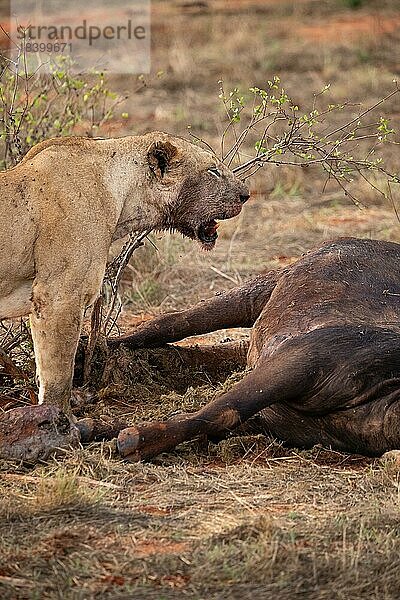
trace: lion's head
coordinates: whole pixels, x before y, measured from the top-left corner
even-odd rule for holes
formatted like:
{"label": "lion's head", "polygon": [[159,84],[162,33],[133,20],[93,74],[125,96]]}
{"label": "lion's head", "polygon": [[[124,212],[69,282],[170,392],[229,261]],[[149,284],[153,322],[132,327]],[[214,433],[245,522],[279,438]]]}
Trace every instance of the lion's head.
{"label": "lion's head", "polygon": [[158,204],[160,212],[160,228],[178,231],[189,238],[198,240],[204,249],[212,249],[218,237],[218,221],[238,216],[244,203],[249,199],[249,190],[246,184],[239,180],[231,170],[209,152],[183,139],[159,133],[161,137],[151,142],[147,152],[147,158],[153,182],[153,192],[159,191],[160,197],[165,199]]}

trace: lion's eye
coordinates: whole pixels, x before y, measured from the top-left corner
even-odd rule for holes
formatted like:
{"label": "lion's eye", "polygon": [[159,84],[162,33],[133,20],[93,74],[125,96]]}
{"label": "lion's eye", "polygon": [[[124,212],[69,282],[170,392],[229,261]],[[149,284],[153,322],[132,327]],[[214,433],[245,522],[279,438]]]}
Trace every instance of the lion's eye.
{"label": "lion's eye", "polygon": [[218,178],[220,178],[222,175],[221,171],[216,167],[211,167],[207,169],[207,172]]}

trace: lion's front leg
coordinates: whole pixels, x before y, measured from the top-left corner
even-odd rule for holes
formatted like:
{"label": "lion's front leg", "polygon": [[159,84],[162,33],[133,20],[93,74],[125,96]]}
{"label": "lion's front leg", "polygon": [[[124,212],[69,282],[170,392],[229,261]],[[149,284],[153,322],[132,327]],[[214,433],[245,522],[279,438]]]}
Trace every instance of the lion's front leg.
{"label": "lion's front leg", "polygon": [[39,381],[39,403],[55,405],[68,414],[71,412],[70,400],[72,387],[74,360],[82,324],[85,303],[83,294],[68,292],[55,286],[52,290],[39,283],[34,286],[32,299],[33,309],[30,319],[34,346],[37,376]]}

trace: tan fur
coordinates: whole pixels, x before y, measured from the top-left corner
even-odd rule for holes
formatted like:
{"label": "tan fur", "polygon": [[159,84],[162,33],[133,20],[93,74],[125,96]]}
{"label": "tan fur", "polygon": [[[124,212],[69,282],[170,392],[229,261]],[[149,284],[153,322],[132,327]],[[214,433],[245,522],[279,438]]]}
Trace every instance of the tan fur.
{"label": "tan fur", "polygon": [[[199,237],[199,226],[216,218],[227,218],[237,215],[248,196],[247,188],[209,153],[185,140],[157,132],[148,135],[105,140],[66,138],[45,141],[32,148],[17,166],[0,174],[1,207],[0,266],[0,318],[10,318],[30,314],[39,384],[39,401],[69,409],[74,359],[81,328],[84,308],[93,302],[99,292],[111,243],[131,231],[174,228],[193,238]],[[216,179],[207,169],[218,166],[220,173]],[[214,243],[206,240],[203,245],[210,248]]]}

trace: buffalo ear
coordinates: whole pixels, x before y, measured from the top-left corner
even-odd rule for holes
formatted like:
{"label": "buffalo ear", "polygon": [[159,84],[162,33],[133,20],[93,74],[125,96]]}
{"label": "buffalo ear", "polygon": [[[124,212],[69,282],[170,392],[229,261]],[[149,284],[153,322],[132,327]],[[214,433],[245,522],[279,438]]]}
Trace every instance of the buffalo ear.
{"label": "buffalo ear", "polygon": [[159,178],[163,178],[171,163],[178,153],[178,148],[168,141],[155,141],[150,147],[147,154],[148,162],[153,173]]}

